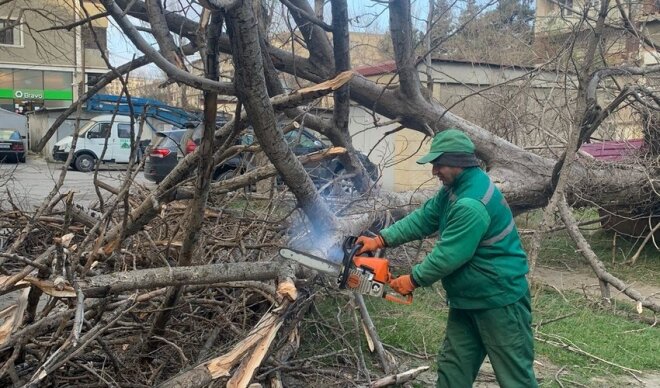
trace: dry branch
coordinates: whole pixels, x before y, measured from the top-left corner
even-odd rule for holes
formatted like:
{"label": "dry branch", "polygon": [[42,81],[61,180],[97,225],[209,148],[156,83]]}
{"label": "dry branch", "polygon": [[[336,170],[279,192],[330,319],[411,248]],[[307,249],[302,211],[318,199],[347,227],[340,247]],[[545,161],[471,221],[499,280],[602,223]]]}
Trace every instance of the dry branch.
{"label": "dry branch", "polygon": [[370,386],[372,388],[384,387],[392,385],[405,383],[409,381],[413,380],[420,374],[425,371],[431,367],[425,366],[421,367],[415,368],[401,373],[384,377],[373,382]]}
{"label": "dry branch", "polygon": [[234,346],[228,353],[210,360],[189,371],[185,372],[162,384],[160,388],[189,387],[201,387],[206,385],[217,378],[230,376],[233,369],[240,363],[238,368],[227,384],[228,387],[246,387],[263,359],[283,322],[284,317],[293,300],[297,297],[296,288],[292,281],[289,279],[279,285],[277,293],[283,300],[280,306],[265,315],[246,337]]}
{"label": "dry branch", "polygon": [[560,215],[566,226],[569,234],[576,244],[581,254],[588,262],[594,271],[599,280],[610,284],[629,297],[638,303],[656,313],[660,311],[660,305],[645,297],[636,290],[608,272],[602,262],[591,248],[589,244],[580,231],[565,198],[562,197],[558,204]]}

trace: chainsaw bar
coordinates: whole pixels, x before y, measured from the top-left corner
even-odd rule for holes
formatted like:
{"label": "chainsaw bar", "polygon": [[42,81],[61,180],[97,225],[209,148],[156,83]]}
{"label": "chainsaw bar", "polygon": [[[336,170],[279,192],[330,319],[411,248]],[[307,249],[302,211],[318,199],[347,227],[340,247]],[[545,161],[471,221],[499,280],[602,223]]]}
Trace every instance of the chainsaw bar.
{"label": "chainsaw bar", "polygon": [[278,253],[283,257],[287,259],[293,260],[306,267],[315,270],[329,274],[338,275],[342,269],[342,264],[330,261],[313,255],[288,248],[281,248]]}

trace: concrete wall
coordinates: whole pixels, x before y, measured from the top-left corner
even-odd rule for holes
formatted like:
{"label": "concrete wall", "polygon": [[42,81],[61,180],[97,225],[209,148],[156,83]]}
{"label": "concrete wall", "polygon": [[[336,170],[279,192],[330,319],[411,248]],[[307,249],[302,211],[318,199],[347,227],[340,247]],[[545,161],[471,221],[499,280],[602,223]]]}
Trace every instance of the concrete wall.
{"label": "concrete wall", "polygon": [[[28,146],[31,150],[40,141],[51,126],[59,116],[60,112],[54,111],[46,112],[42,111],[40,112],[34,112],[27,115],[30,134],[30,141]],[[72,135],[75,127],[76,120],[72,116],[63,123],[56,132],[49,140],[41,153],[48,159],[52,159],[52,149],[56,142],[67,136]],[[97,115],[98,113],[91,114],[87,112],[83,111],[81,118],[80,126],[82,126],[92,117]]]}
{"label": "concrete wall", "polygon": [[27,136],[28,134],[27,118],[25,116],[21,115],[0,108],[0,129],[7,129],[18,130],[22,136]]}

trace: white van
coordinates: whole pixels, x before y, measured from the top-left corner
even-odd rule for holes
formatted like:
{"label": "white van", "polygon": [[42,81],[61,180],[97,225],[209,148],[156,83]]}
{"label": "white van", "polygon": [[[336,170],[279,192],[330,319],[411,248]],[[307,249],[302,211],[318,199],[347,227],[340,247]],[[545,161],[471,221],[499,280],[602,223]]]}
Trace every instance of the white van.
{"label": "white van", "polygon": [[[113,118],[112,114],[95,116],[80,129],[73,160],[71,165],[78,171],[86,172],[94,170],[96,160],[102,159],[103,162],[118,163],[128,163],[131,150],[130,129],[130,117],[117,115]],[[52,155],[55,160],[66,161],[70,150],[73,137],[67,136],[56,143],[53,148]],[[151,140],[153,132],[149,125],[145,125],[140,139],[136,139],[143,147],[138,147],[138,161],[144,146]],[[137,137],[138,129],[136,120],[135,135]],[[104,154],[103,152],[107,139],[107,146]]]}

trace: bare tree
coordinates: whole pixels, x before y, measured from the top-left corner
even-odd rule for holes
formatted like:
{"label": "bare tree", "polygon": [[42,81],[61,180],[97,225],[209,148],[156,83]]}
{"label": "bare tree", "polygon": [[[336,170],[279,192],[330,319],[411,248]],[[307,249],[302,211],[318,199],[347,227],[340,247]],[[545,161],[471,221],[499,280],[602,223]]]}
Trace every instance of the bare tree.
{"label": "bare tree", "polygon": [[[382,85],[352,72],[349,50],[349,17],[346,0],[331,0],[331,21],[326,23],[322,2],[283,0],[281,5],[299,51],[273,46],[267,38],[274,8],[260,2],[213,0],[181,5],[181,13],[156,0],[101,0],[106,12],[144,56],[111,71],[101,80],[104,84],[136,67],[154,62],[172,81],[204,91],[204,133],[201,148],[185,156],[169,175],[151,192],[132,185],[129,173],[122,188],[105,187],[114,195],[99,219],[86,216],[55,190],[28,222],[16,205],[3,222],[16,222],[10,251],[0,255],[4,273],[0,279],[0,294],[25,287],[53,298],[37,318],[35,297],[2,312],[7,330],[0,330],[0,352],[5,356],[0,377],[16,385],[34,386],[65,377],[80,384],[96,381],[119,385],[133,383],[168,386],[203,386],[219,378],[231,386],[246,386],[254,379],[278,386],[300,343],[299,324],[316,294],[297,291],[312,288],[315,274],[279,260],[275,248],[289,244],[334,258],[343,238],[405,213],[432,193],[391,193],[379,189],[356,154],[348,129],[350,100],[405,127],[429,136],[455,126],[474,138],[480,158],[516,213],[546,207],[536,247],[558,213],[604,286],[613,285],[643,307],[657,313],[658,305],[610,274],[586,247],[567,206],[658,208],[660,185],[655,164],[604,164],[579,156],[580,145],[588,140],[624,106],[633,105],[653,114],[660,108],[655,89],[635,82],[658,72],[660,65],[641,67],[607,63],[605,32],[611,23],[609,1],[603,1],[596,17],[585,12],[575,33],[541,67],[564,81],[559,100],[525,91],[541,70],[531,68],[519,83],[481,89],[464,98],[481,98],[492,114],[469,121],[437,102],[420,81],[418,36],[408,0],[389,1],[389,29],[398,83]],[[362,196],[325,200],[304,165],[339,156]],[[325,135],[335,147],[316,154],[295,156],[276,117],[278,112]],[[227,180],[210,182],[214,167],[241,152],[263,152],[270,162]],[[371,381],[360,348],[340,356],[359,366],[354,374],[319,369],[314,372],[342,381]],[[285,188],[270,191],[258,206],[241,188],[277,176]],[[216,127],[217,95],[234,96],[238,102],[234,118],[221,128]],[[532,102],[562,116],[556,132],[540,115],[522,119],[524,109],[513,105]],[[370,336],[386,375],[377,381],[396,381],[400,371],[392,371],[388,354],[375,335]],[[332,93],[332,120],[314,114],[307,105]],[[233,83],[218,81],[218,58],[221,52],[232,57]],[[206,75],[189,73],[186,56],[202,48]],[[623,12],[618,12],[619,29],[648,43]],[[127,16],[148,22],[157,51]],[[448,35],[460,33],[475,16],[467,14],[457,26],[438,26]],[[249,125],[257,141],[249,145],[235,141]],[[295,77],[302,87],[285,93],[282,76]],[[449,41],[427,38],[423,52]],[[64,115],[71,114],[95,89],[85,94]],[[504,125],[491,120],[495,111],[502,111]],[[26,249],[37,232],[43,243]],[[359,308],[363,322],[371,322],[365,308]],[[27,357],[32,363],[23,370],[16,366]],[[100,359],[110,362],[112,370],[101,369]],[[52,211],[62,201],[64,217]],[[524,147],[541,143],[543,153]],[[586,33],[584,52],[576,42]],[[650,118],[645,128],[655,134]],[[513,12],[524,20],[525,11]]]}

